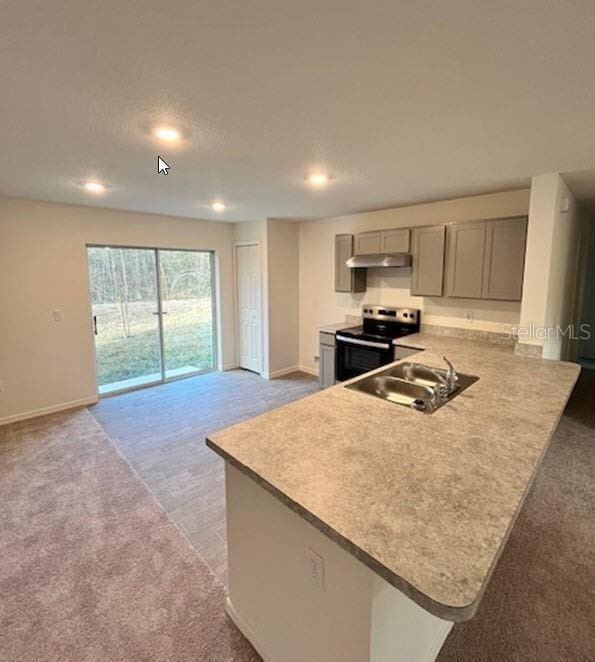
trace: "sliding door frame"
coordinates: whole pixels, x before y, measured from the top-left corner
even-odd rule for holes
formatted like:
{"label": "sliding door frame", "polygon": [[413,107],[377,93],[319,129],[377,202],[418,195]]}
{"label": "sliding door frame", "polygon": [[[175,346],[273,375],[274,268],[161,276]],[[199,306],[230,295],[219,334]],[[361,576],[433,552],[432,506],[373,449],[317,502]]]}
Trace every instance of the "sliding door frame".
{"label": "sliding door frame", "polygon": [[[211,249],[193,249],[136,245],[85,243],[89,289],[89,296],[90,320],[93,316],[93,303],[88,254],[88,248],[99,248],[145,250],[153,251],[156,271],[157,309],[160,355],[161,379],[136,386],[128,387],[100,394],[97,382],[97,358],[95,334],[91,323],[91,332],[93,344],[93,359],[96,385],[99,399],[164,384],[217,371],[219,362],[217,335],[218,331],[217,324],[217,288],[215,250]],[[209,253],[211,284],[211,315],[212,319],[211,328],[213,359],[213,365],[209,368],[178,376],[166,377],[166,365],[163,320],[163,305],[160,260],[160,251],[200,253]]]}

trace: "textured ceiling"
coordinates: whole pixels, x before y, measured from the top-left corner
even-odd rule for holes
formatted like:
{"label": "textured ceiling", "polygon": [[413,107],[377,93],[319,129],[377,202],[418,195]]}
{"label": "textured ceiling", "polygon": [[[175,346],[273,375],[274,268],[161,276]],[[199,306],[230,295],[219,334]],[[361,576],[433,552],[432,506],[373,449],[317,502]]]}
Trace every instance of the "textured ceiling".
{"label": "textured ceiling", "polygon": [[[4,0],[0,5],[0,143],[2,151],[0,194],[205,218],[221,218],[208,207],[213,198],[222,198],[230,205],[222,217],[231,221],[267,217],[314,218],[527,185],[532,174],[595,168],[595,13],[593,0],[562,2],[542,0],[371,1],[332,0],[168,1],[103,0],[93,3],[70,0],[35,2]],[[175,123],[186,135],[178,148],[156,145],[146,132],[156,122]],[[303,176],[314,167],[328,168],[334,180],[326,190],[310,190]],[[80,189],[80,182],[93,176],[108,184],[109,192],[95,197]],[[156,175],[157,153],[172,166],[168,176]]]}

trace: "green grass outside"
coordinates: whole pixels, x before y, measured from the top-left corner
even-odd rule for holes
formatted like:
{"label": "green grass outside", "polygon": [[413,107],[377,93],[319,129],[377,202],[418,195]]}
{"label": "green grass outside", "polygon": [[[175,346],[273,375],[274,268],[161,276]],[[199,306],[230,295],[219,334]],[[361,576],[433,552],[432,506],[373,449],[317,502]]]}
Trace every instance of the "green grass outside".
{"label": "green grass outside", "polygon": [[[93,306],[93,314],[97,316],[96,356],[98,385],[103,385],[149,374],[160,372],[158,317],[152,314],[157,309],[154,302],[128,303],[130,337],[124,337],[118,304],[99,304]],[[212,312],[210,299],[198,300],[173,300],[164,302],[164,310],[168,314],[163,316],[166,370],[171,370],[191,365],[198,370],[206,370],[213,367]]]}

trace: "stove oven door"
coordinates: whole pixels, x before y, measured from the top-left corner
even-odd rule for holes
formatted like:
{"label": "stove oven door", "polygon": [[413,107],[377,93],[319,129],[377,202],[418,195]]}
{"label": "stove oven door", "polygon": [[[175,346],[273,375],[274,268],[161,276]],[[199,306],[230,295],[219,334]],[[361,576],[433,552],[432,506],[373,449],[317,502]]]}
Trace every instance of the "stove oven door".
{"label": "stove oven door", "polygon": [[336,381],[343,381],[353,378],[394,361],[394,349],[391,341],[383,342],[371,341],[343,336],[337,333],[336,340]]}

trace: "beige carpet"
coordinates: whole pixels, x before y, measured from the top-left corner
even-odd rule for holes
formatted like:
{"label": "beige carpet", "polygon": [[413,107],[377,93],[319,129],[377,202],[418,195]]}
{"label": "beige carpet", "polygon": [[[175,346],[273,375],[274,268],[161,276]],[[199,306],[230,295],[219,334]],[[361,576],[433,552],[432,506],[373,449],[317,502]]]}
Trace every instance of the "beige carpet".
{"label": "beige carpet", "polygon": [[4,661],[67,660],[85,661],[120,660],[139,662],[152,660],[193,661],[259,660],[252,648],[223,613],[223,588],[107,438],[93,417],[84,409],[0,428],[0,659]]}
{"label": "beige carpet", "polygon": [[584,371],[580,378],[491,580],[476,617],[465,624],[455,625],[438,658],[438,662],[593,662],[595,658],[595,371]]}

